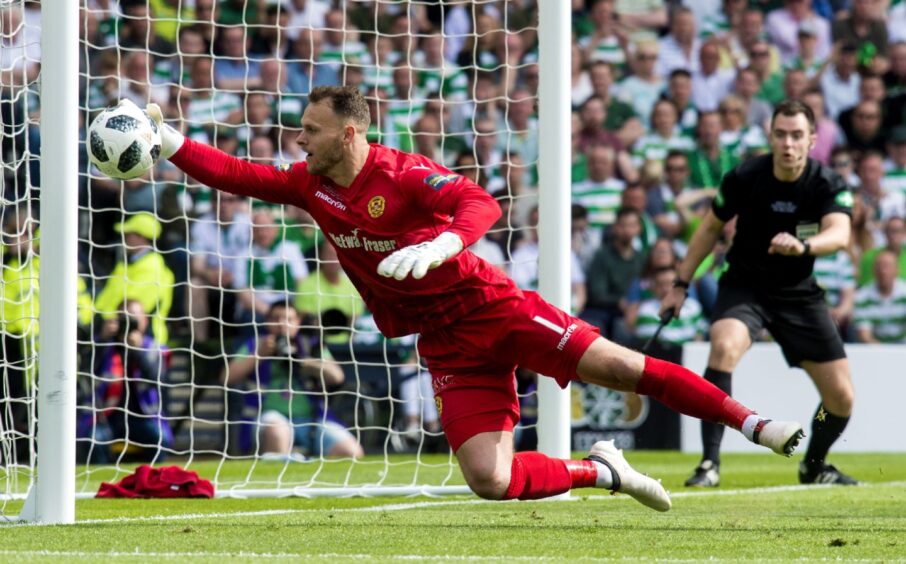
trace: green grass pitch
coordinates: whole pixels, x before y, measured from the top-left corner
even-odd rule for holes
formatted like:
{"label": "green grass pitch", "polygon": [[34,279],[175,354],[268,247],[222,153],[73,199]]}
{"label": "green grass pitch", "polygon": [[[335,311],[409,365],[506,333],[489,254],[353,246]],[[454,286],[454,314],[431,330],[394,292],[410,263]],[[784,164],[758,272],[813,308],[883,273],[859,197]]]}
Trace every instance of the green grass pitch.
{"label": "green grass pitch", "polygon": [[[796,460],[767,455],[725,455],[720,489],[703,491],[683,488],[682,483],[696,462],[696,456],[660,452],[628,452],[627,456],[635,468],[661,478],[674,496],[674,508],[664,515],[647,509],[626,496],[611,496],[595,490],[576,491],[570,500],[527,502],[486,502],[471,496],[424,498],[145,500],[86,500],[77,502],[77,524],[66,526],[0,525],[0,562],[77,561],[231,562],[304,561],[338,562],[381,561],[443,561],[490,562],[533,561],[796,562],[847,561],[870,562],[906,562],[906,455],[836,454],[830,460],[865,483],[858,487],[798,486],[796,479]],[[221,468],[221,480],[248,476],[248,464],[230,462]],[[325,479],[346,480],[350,475],[344,463],[324,467]],[[201,462],[192,467],[211,477],[218,465]],[[280,473],[283,464],[259,465],[259,471]],[[428,459],[441,474],[446,458]],[[14,513],[19,507],[8,503],[6,513]],[[462,483],[457,472],[450,483]]]}

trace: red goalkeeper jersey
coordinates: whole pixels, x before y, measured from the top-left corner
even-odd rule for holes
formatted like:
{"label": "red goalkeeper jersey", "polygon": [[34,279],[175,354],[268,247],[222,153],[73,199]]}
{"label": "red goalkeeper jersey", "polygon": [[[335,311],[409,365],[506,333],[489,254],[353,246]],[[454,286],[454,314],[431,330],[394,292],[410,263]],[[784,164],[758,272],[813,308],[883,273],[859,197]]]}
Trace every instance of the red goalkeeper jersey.
{"label": "red goalkeeper jersey", "polygon": [[466,250],[428,273],[422,280],[385,278],[376,273],[379,262],[388,255],[407,246],[431,240],[444,231],[450,231],[460,236],[467,247],[479,239],[500,215],[499,205],[482,187],[420,155],[406,153],[376,144],[372,145],[365,166],[349,187],[339,187],[327,177],[308,173],[306,163],[271,166],[250,163],[187,139],[183,147],[169,160],[195,179],[214,188],[271,202],[298,206],[308,211],[337,250],[340,263],[360,293],[384,336],[395,337],[438,328],[453,322],[491,300],[520,294],[520,290],[503,272]]}

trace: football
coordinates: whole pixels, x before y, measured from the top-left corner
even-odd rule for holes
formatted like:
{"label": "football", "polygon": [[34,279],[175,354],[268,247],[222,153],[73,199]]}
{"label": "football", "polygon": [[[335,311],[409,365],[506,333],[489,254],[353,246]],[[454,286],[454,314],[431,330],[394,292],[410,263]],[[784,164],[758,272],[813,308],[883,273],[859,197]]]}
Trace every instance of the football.
{"label": "football", "polygon": [[129,100],[124,99],[116,106],[105,109],[93,120],[88,129],[88,152],[90,161],[105,175],[118,179],[131,179],[139,177],[152,168],[157,161],[161,150],[161,137],[157,123],[142,109]]}

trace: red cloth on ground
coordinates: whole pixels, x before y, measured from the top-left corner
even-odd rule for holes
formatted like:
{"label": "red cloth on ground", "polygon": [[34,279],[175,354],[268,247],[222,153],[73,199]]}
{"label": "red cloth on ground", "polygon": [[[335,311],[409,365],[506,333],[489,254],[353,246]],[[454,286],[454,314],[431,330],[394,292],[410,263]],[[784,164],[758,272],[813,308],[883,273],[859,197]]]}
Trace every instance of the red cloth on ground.
{"label": "red cloth on ground", "polygon": [[208,480],[200,478],[196,472],[185,470],[176,466],[170,466],[155,468],[148,465],[142,465],[136,469],[134,473],[115,483],[102,482],[96,497],[101,498],[178,498],[183,497],[206,498],[214,498],[214,485]]}

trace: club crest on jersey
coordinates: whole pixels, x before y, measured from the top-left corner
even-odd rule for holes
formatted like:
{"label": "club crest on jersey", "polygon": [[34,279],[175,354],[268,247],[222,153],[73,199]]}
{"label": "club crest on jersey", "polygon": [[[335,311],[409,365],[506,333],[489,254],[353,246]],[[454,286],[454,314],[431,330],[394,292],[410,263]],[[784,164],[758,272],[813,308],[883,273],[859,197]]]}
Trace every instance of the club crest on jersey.
{"label": "club crest on jersey", "polygon": [[455,174],[451,174],[445,175],[437,173],[433,173],[425,177],[424,182],[435,190],[439,190],[449,183],[455,181],[459,176]]}
{"label": "club crest on jersey", "polygon": [[854,204],[853,194],[848,190],[840,191],[835,198],[835,203],[841,207],[852,208]]}
{"label": "club crest on jersey", "polygon": [[274,164],[274,168],[279,171],[284,172],[289,172],[292,168],[292,163],[283,163],[275,165]]}
{"label": "club crest on jersey", "polygon": [[379,217],[384,213],[385,209],[386,201],[383,196],[375,196],[368,201],[367,208],[370,217],[375,219]]}

